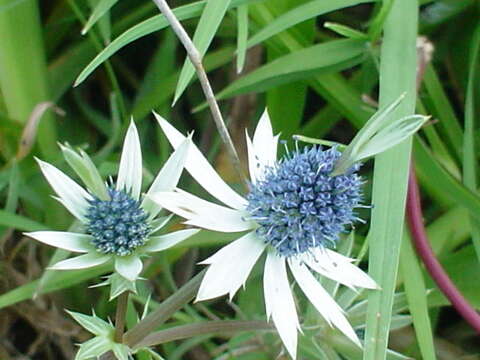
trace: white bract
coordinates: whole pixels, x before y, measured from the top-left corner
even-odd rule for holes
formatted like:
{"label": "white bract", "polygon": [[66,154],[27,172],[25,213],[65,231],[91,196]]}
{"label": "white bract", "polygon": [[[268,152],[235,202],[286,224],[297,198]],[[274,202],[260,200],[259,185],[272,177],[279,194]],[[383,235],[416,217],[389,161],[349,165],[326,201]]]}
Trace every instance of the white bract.
{"label": "white bract", "polygon": [[[132,120],[125,138],[116,183],[108,185],[103,181],[88,155],[83,152],[78,153],[66,146],[62,146],[63,154],[69,164],[86,186],[86,190],[54,166],[41,160],[37,160],[45,177],[57,194],[57,198],[83,225],[85,233],[53,231],[40,231],[25,234],[46,244],[77,253],[82,255],[55,263],[50,269],[62,270],[87,268],[113,262],[115,271],[128,281],[133,282],[139,277],[143,267],[141,256],[149,253],[162,251],[175,245],[198,232],[198,229],[186,229],[162,235],[154,234],[168,222],[170,217],[156,217],[163,208],[148,198],[140,196],[142,181],[142,154],[137,130]],[[146,194],[151,194],[162,191],[171,191],[176,187],[185,163],[191,142],[190,138],[185,138],[167,161],[154,180]],[[115,298],[123,291],[133,288],[124,284],[113,292]],[[123,283],[115,278],[110,283]]]}
{"label": "white bract", "polygon": [[[312,235],[312,239],[296,239],[292,233],[279,242],[273,233],[279,229],[273,226],[263,234],[259,232],[262,216],[251,216],[259,210],[251,208],[255,195],[254,191],[285,169],[285,163],[312,157],[326,159],[312,176],[316,176],[323,171],[332,172],[335,159],[341,155],[334,149],[323,152],[316,148],[294,155],[280,164],[276,159],[278,136],[274,136],[267,112],[265,112],[259,122],[252,140],[247,136],[249,166],[252,190],[248,197],[244,198],[229,187],[220,177],[194,144],[190,150],[185,163],[185,168],[205,190],[225,205],[214,204],[178,189],[153,194],[149,197],[159,205],[185,218],[188,224],[211,230],[226,232],[250,231],[201,263],[209,266],[198,292],[197,301],[210,299],[229,294],[230,300],[245,283],[252,269],[263,253],[267,253],[263,274],[264,294],[267,317],[272,320],[289,354],[295,359],[297,346],[297,331],[300,327],[288,274],[288,268],[301,290],[330,325],[336,327],[360,347],[358,337],[339,306],[317,280],[314,274],[322,275],[350,287],[376,289],[376,284],[372,279],[352,263],[351,259],[323,246],[324,242],[335,242],[334,230],[343,229],[343,224],[349,224],[356,217],[350,212],[341,213],[345,221],[330,224],[323,229],[326,239]],[[176,150],[186,138],[165,120],[155,114],[166,136]],[[338,181],[338,188],[348,183],[354,184],[355,188],[351,198],[355,200],[352,206],[357,206],[359,177],[355,175],[346,175],[330,181]],[[329,214],[320,213],[310,218],[306,215],[301,219],[310,219],[314,222]],[[316,211],[305,202],[300,205],[300,212]],[[316,234],[317,229],[302,229],[303,233]],[[274,185],[289,187],[296,184],[278,182]],[[337,203],[346,204],[351,200],[339,197]]]}

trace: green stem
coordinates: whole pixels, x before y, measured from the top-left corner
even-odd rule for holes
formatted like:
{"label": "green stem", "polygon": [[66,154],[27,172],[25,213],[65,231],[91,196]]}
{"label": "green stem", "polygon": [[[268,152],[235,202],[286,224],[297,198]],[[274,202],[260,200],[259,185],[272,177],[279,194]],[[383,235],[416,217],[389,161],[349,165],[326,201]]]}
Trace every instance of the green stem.
{"label": "green stem", "polygon": [[184,285],[175,293],[164,301],[156,310],[151,313],[130,330],[125,333],[123,337],[124,343],[130,347],[133,348],[151,333],[171,317],[171,315],[181,308],[195,297],[206,270],[203,270]]}
{"label": "green stem", "polygon": [[[33,0],[20,1],[10,6],[10,0],[0,0],[0,32],[1,36],[0,47],[0,92],[3,96],[9,117],[21,123],[26,123],[35,106],[49,100],[49,94],[47,78],[47,69],[42,36],[42,30],[37,3]],[[49,159],[55,158],[58,153],[56,143],[56,133],[53,112],[47,111],[40,122],[38,133],[38,141],[40,150],[43,157]]]}
{"label": "green stem", "polygon": [[272,330],[272,326],[264,321],[226,321],[221,320],[217,321],[213,321],[190,324],[175,327],[155,332],[149,335],[136,345],[135,348],[139,348],[157,345],[159,344],[188,338],[201,335],[217,333],[233,333],[243,331]]}
{"label": "green stem", "polygon": [[128,304],[129,291],[127,291],[118,296],[117,304],[115,322],[115,342],[120,343],[122,342],[124,332],[126,315]]}

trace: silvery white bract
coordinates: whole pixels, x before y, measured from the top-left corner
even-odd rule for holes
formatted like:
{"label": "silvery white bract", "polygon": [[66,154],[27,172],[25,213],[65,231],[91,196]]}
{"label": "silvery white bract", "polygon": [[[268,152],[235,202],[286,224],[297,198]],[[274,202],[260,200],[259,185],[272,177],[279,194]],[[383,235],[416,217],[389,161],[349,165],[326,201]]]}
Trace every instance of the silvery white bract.
{"label": "silvery white bract", "polygon": [[[324,151],[316,147],[291,154],[281,161],[276,160],[278,136],[274,136],[267,112],[265,112],[259,122],[252,141],[247,137],[251,190],[246,199],[232,190],[220,177],[194,144],[190,150],[185,163],[185,168],[207,192],[227,206],[211,203],[179,189],[152,194],[150,198],[163,207],[187,219],[186,224],[222,232],[233,232],[248,231],[248,233],[223,248],[201,263],[209,265],[197,295],[197,301],[209,299],[228,294],[232,298],[239,288],[244,285],[253,267],[262,254],[266,253],[263,281],[267,317],[272,319],[285,346],[292,357],[296,357],[297,331],[300,327],[287,271],[288,267],[299,286],[311,302],[330,325],[334,326],[360,347],[360,342],[354,330],[346,318],[342,309],[319,283],[314,274],[320,274],[347,286],[373,289],[378,288],[372,279],[352,263],[352,259],[326,248],[338,240],[338,233],[357,219],[352,209],[361,206],[360,179],[355,173],[359,166],[351,169],[343,175],[333,178],[328,176],[340,154],[335,148]],[[186,138],[160,116],[155,115],[172,146],[177,149]],[[314,183],[319,176],[325,183]],[[343,189],[335,194],[333,189]]]}
{"label": "silvery white bract", "polygon": [[[113,262],[115,271],[128,281],[133,282],[138,278],[143,266],[140,257],[145,254],[165,250],[175,245],[199,231],[195,229],[182,230],[159,236],[153,235],[167,223],[170,217],[157,217],[162,208],[148,198],[140,196],[142,180],[142,154],[137,130],[132,120],[127,132],[122,152],[116,184],[105,184],[90,158],[83,152],[78,153],[66,146],[61,147],[66,160],[86,186],[87,191],[57,168],[48,163],[38,160],[42,172],[56,193],[58,199],[83,225],[85,233],[50,231],[40,231],[25,234],[46,244],[77,253],[82,255],[55,263],[50,269],[61,270],[89,268],[109,262]],[[147,194],[163,191],[170,191],[176,187],[187,157],[191,141],[188,137],[178,147],[155,178]],[[114,297],[119,295],[117,289]]]}

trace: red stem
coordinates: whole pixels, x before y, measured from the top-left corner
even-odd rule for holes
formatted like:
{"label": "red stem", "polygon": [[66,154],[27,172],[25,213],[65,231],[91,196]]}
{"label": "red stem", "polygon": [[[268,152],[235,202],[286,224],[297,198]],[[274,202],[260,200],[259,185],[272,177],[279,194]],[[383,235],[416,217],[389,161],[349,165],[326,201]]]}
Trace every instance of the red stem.
{"label": "red stem", "polygon": [[451,280],[437,259],[428,241],[423,221],[423,217],[420,199],[419,189],[413,166],[411,166],[409,177],[409,183],[407,197],[407,218],[412,236],[412,240],[418,254],[425,265],[427,270],[432,278],[457,311],[464,319],[468,323],[480,334],[480,315],[475,311],[461,294]]}

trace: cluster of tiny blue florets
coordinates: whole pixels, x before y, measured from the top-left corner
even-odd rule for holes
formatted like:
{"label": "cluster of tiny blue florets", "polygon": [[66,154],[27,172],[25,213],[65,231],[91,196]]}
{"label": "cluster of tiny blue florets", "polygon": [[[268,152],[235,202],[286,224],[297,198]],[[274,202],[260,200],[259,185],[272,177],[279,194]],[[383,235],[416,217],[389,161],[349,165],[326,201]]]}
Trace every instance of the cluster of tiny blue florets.
{"label": "cluster of tiny blue florets", "polygon": [[93,243],[98,251],[107,254],[112,253],[121,256],[129,255],[138,247],[144,244],[147,237],[150,231],[150,227],[147,222],[148,215],[141,207],[139,202],[123,191],[120,191],[113,188],[108,188],[109,200],[102,200],[95,197],[90,203],[86,216],[88,220],[87,228],[87,232],[93,236]]}
{"label": "cluster of tiny blue florets", "polygon": [[345,226],[352,224],[357,218],[354,209],[359,206],[362,199],[361,177],[355,173],[359,170],[359,165],[355,165],[344,174],[336,176],[330,175],[341,153],[334,147],[324,151],[320,147],[305,147],[302,152],[298,150],[288,155],[274,167],[267,170],[263,180],[253,185],[248,196],[248,205],[247,210],[252,218],[259,226],[256,231],[258,235],[262,236],[266,243],[274,247],[281,256],[288,257],[300,254],[317,247],[334,247],[341,232],[345,231]]}

